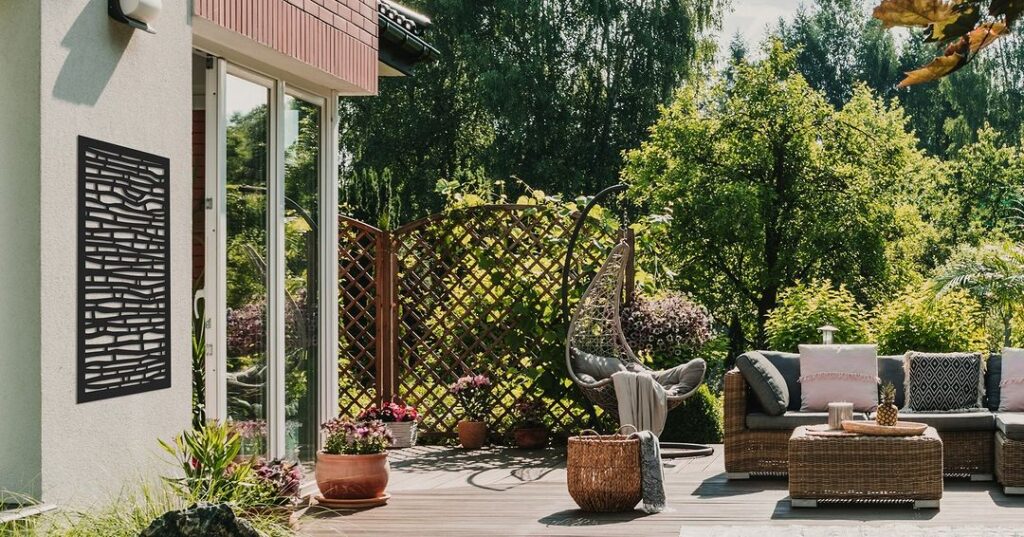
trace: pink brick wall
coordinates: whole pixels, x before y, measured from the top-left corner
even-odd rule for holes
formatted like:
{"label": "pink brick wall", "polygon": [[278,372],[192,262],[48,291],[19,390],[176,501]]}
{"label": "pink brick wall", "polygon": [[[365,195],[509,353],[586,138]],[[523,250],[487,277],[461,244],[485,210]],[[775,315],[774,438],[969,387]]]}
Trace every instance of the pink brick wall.
{"label": "pink brick wall", "polygon": [[372,93],[377,92],[377,23],[376,0],[194,0],[194,15],[241,34],[261,44],[320,69]]}

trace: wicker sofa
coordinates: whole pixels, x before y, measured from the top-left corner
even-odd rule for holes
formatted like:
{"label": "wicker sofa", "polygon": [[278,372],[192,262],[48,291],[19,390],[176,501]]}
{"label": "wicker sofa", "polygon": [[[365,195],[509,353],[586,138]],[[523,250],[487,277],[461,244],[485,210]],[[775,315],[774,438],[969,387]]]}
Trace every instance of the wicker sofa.
{"label": "wicker sofa", "polygon": [[[724,376],[724,447],[726,472],[729,479],[743,479],[761,475],[786,475],[788,471],[788,440],[797,426],[827,422],[827,414],[800,412],[799,358],[798,354],[767,351],[750,351],[759,353],[774,364],[786,380],[790,396],[790,406],[783,416],[768,416],[763,412],[739,370],[734,368]],[[1024,493],[1024,413],[998,413],[1001,372],[1001,358],[996,355],[989,358],[986,373],[987,409],[977,412],[902,415],[902,419],[924,422],[936,428],[944,444],[944,469],[947,476],[962,476],[977,480],[991,480],[994,475],[1009,493]],[[879,356],[879,376],[882,382],[893,382],[897,389],[897,406],[903,407],[904,389],[903,356]],[[854,419],[873,419],[873,415],[859,414]]]}

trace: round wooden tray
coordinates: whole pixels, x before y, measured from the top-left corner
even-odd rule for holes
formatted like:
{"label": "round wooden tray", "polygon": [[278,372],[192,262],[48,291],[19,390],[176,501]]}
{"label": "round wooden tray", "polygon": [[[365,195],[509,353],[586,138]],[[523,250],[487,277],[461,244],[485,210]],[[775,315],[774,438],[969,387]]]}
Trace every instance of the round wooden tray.
{"label": "round wooden tray", "polygon": [[857,436],[857,434],[852,432],[846,431],[842,429],[830,429],[828,424],[816,425],[808,426],[806,430],[808,435],[813,436],[844,437],[850,437]]}
{"label": "round wooden tray", "polygon": [[928,426],[923,423],[898,421],[895,426],[887,426],[879,425],[872,421],[866,421],[846,420],[842,422],[844,430],[853,433],[874,436],[917,436],[923,434]]}
{"label": "round wooden tray", "polygon": [[337,509],[360,509],[385,505],[392,495],[386,493],[381,496],[376,498],[352,500],[334,499],[328,499],[318,495],[314,498],[318,504],[325,507]]}

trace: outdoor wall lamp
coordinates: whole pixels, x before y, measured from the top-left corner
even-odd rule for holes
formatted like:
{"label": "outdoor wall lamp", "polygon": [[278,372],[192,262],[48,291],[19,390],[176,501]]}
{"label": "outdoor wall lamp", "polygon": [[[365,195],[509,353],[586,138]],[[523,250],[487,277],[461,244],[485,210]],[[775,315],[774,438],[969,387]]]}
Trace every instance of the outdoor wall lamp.
{"label": "outdoor wall lamp", "polygon": [[108,0],[108,13],[110,17],[117,21],[142,30],[155,34],[155,32],[149,24],[159,13],[162,7],[162,0]]}

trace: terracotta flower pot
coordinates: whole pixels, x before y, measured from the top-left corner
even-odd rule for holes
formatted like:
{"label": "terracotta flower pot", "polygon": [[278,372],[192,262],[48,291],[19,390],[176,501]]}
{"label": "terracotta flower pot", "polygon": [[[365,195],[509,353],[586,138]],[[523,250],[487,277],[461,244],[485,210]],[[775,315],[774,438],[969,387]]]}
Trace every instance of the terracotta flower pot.
{"label": "terracotta flower pot", "polygon": [[465,449],[479,449],[486,443],[487,435],[487,428],[485,423],[481,421],[462,421],[458,423],[458,435],[460,442]]}
{"label": "terracotta flower pot", "polygon": [[548,432],[546,428],[542,427],[526,427],[524,428],[518,428],[514,430],[514,436],[516,444],[519,448],[526,449],[536,449],[546,447],[548,440]]}
{"label": "terracotta flower pot", "polygon": [[384,495],[388,483],[390,469],[387,453],[363,455],[335,455],[318,452],[315,475],[320,492],[324,498],[349,500],[378,498]]}

